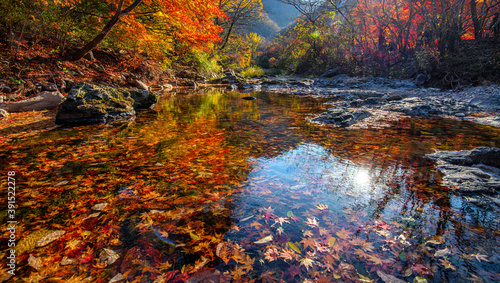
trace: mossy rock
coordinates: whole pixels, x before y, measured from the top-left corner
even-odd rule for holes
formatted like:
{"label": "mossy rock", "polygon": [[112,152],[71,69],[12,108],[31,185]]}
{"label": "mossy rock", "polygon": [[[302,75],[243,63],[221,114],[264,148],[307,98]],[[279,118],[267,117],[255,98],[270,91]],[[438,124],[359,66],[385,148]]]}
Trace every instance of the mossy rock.
{"label": "mossy rock", "polygon": [[77,125],[101,123],[106,123],[121,119],[126,119],[135,117],[135,109],[145,109],[149,108],[156,103],[158,99],[155,93],[143,90],[130,90],[122,88],[115,88],[104,86],[99,86],[86,83],[79,83],[72,88],[63,102],[59,107],[56,117],[56,123],[63,125]]}

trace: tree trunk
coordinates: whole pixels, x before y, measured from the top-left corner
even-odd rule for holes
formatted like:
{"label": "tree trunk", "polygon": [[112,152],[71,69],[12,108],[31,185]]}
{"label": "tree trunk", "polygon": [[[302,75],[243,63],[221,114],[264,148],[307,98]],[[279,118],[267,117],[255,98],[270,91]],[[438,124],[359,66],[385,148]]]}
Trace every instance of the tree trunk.
{"label": "tree trunk", "polygon": [[477,5],[476,0],[471,0],[470,3],[470,9],[473,23],[474,29],[474,36],[476,41],[480,40],[482,37],[482,31],[480,22],[478,18],[477,11]]}
{"label": "tree trunk", "polygon": [[122,17],[127,14],[140,4],[143,0],[135,0],[130,6],[123,10],[122,11],[123,5],[125,0],[120,0],[118,6],[114,15],[111,19],[102,30],[92,41],[88,42],[85,46],[78,50],[73,54],[72,59],[76,61],[82,58],[86,54],[97,46],[106,36],[120,19]]}

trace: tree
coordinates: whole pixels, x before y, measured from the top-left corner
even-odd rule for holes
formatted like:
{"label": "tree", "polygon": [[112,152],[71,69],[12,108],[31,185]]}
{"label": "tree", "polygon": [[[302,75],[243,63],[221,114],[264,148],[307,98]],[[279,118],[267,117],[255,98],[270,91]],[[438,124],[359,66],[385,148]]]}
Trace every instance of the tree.
{"label": "tree", "polygon": [[261,17],[262,11],[262,4],[261,0],[220,0],[220,9],[227,15],[227,19],[222,22],[224,28],[223,37],[222,43],[219,49],[222,50],[225,48],[231,36],[234,31],[246,26],[250,25],[254,19]]}
{"label": "tree", "polygon": [[89,42],[82,48],[76,51],[72,56],[73,60],[78,60],[82,58],[86,54],[97,46],[106,36],[121,18],[129,13],[140,4],[142,3],[142,0],[135,0],[131,5],[124,9],[123,7],[125,0],[121,0],[118,4],[114,15],[111,19],[105,26],[102,30],[93,40]]}
{"label": "tree", "polygon": [[[190,48],[204,48],[207,43],[220,41],[219,33],[221,29],[215,22],[216,18],[225,18],[224,13],[220,10],[218,0],[197,0],[193,1],[183,0],[109,0],[108,5],[116,4],[112,17],[94,38],[73,54],[73,59],[78,60],[104,40],[112,30],[116,28],[122,19],[120,28],[122,35],[129,35],[128,39],[139,46],[145,46],[154,42],[163,49],[172,49],[184,45]],[[85,4],[92,0],[81,0],[75,5],[85,8]],[[128,6],[124,8],[127,2]]]}

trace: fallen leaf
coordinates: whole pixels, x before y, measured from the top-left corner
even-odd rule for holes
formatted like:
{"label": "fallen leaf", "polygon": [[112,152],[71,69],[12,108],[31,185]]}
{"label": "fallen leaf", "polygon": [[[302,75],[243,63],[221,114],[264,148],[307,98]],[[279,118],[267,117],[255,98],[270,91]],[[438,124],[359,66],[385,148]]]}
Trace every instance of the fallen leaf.
{"label": "fallen leaf", "polygon": [[56,230],[58,231],[54,231],[42,238],[36,243],[36,247],[42,247],[47,245],[58,239],[63,235],[64,235],[66,231],[62,230]]}
{"label": "fallen leaf", "polygon": [[273,236],[272,235],[268,235],[270,236],[267,236],[259,240],[254,242],[256,244],[262,244],[267,243],[273,240]]}
{"label": "fallen leaf", "polygon": [[398,278],[392,275],[384,273],[383,271],[379,270],[377,270],[377,275],[386,283],[405,283],[405,281]]}
{"label": "fallen leaf", "polygon": [[29,267],[30,266],[34,268],[34,269],[39,270],[42,266],[42,260],[39,256],[38,258],[30,254],[28,260]]}

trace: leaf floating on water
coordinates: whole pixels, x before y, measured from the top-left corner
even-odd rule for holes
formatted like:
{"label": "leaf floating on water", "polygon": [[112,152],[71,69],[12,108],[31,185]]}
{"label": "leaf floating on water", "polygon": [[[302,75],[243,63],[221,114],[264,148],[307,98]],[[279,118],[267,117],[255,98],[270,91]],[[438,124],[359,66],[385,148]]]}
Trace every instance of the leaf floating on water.
{"label": "leaf floating on water", "polygon": [[290,248],[296,252],[300,254],[301,254],[301,252],[297,245],[297,244],[290,242],[287,243]]}
{"label": "leaf floating on water", "polygon": [[254,242],[256,244],[262,244],[270,242],[273,240],[273,236],[272,235],[268,235],[270,236],[267,236],[259,240]]}
{"label": "leaf floating on water", "polygon": [[287,217],[292,217],[294,215],[292,211],[288,211],[287,213]]}
{"label": "leaf floating on water", "polygon": [[42,259],[38,257],[38,258],[33,256],[31,253],[28,259],[28,262],[29,266],[33,267],[34,269],[39,270],[42,266]]}
{"label": "leaf floating on water", "polygon": [[379,270],[378,269],[377,274],[385,283],[405,283],[405,281],[398,278],[392,275],[384,273],[383,271]]}
{"label": "leaf floating on water", "polygon": [[66,231],[62,230],[56,230],[58,231],[54,231],[42,238],[36,243],[36,247],[42,247],[47,245],[58,239],[63,235],[64,235]]}

